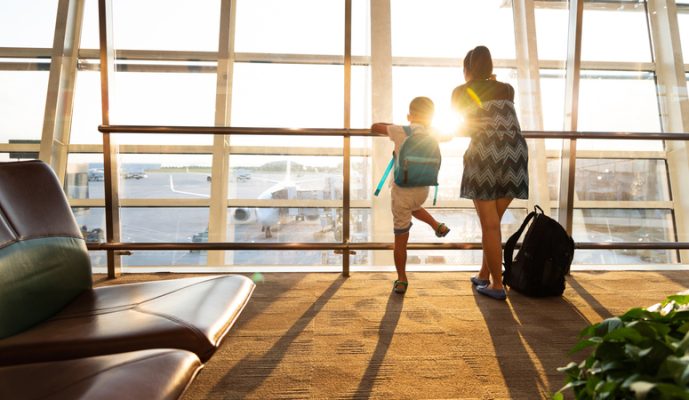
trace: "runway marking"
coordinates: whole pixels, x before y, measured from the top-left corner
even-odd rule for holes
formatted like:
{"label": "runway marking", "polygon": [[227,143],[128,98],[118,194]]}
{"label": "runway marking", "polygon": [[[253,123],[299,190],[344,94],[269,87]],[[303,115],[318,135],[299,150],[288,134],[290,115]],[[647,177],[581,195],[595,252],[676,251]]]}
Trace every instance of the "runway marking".
{"label": "runway marking", "polygon": [[175,193],[181,194],[185,194],[200,197],[207,198],[211,197],[209,195],[198,193],[191,192],[179,191],[174,188],[174,186],[173,177],[171,173],[169,176],[169,186],[171,191]]}

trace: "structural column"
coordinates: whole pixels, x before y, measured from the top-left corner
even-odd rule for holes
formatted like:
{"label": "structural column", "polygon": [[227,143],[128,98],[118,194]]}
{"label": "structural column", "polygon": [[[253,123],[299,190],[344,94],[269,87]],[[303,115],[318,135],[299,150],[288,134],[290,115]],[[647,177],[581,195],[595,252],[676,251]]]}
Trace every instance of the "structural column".
{"label": "structural column", "polygon": [[[392,122],[392,64],[391,41],[391,11],[390,0],[371,1],[371,75],[372,97],[372,116],[373,122]],[[372,198],[372,229],[374,242],[391,241],[393,229],[392,220],[389,210],[390,190],[382,190],[379,196]],[[372,174],[374,182],[382,176],[392,151],[392,143],[386,138],[372,138]],[[391,252],[374,252],[373,265],[394,265]]]}
{"label": "structural column", "polygon": [[[581,59],[581,44],[584,0],[569,0],[569,18],[568,41],[566,69],[564,131],[576,131],[578,127],[578,101]],[[575,191],[576,145],[576,139],[568,140],[564,139],[562,144],[560,178],[560,190],[558,210],[558,220],[565,228],[568,233],[572,235],[574,196]]]}
{"label": "structural column", "polygon": [[[664,132],[689,132],[689,101],[687,97],[687,82],[685,77],[676,6],[674,0],[648,0],[648,9],[649,27],[656,70],[657,90],[662,128]],[[667,141],[666,145],[668,169],[670,180],[673,203],[677,240],[683,242],[689,241],[689,184],[686,178],[689,174],[689,144],[683,141]],[[689,262],[689,251],[683,249],[680,253],[680,262]]]}
{"label": "structural column", "polygon": [[[521,104],[520,111],[520,123],[523,130],[543,131],[543,125],[540,82],[540,70],[538,60],[534,4],[534,0],[514,0],[513,5],[513,10],[515,30],[515,41],[519,98]],[[536,204],[540,205],[546,213],[550,213],[550,202],[548,186],[547,165],[547,159],[544,139],[529,139],[529,173],[530,179],[528,209],[533,209]]]}
{"label": "structural column", "polygon": [[[215,114],[215,126],[230,126],[231,120],[232,88],[233,79],[235,22],[236,14],[235,0],[221,0],[219,47],[218,51]],[[223,242],[227,240],[227,217],[229,164],[229,157],[230,135],[215,135],[213,139],[212,178],[209,216],[208,237],[208,242]],[[225,265],[225,251],[208,251],[207,265]]]}
{"label": "structural column", "polygon": [[[121,241],[119,187],[119,149],[115,137],[111,134],[104,134],[103,139],[105,210],[106,222],[106,240],[110,243]],[[102,118],[102,125],[110,125],[110,117],[111,81],[115,72],[115,50],[113,42],[113,16],[111,0],[99,0],[99,27],[100,49],[101,96]],[[113,250],[107,250],[107,262],[108,278],[116,278],[121,272],[121,257],[119,253]]]}
{"label": "structural column", "polygon": [[72,117],[75,84],[84,5],[84,0],[60,0],[58,6],[46,102],[42,135],[39,158],[51,166],[61,181],[64,182],[67,164],[68,150]]}

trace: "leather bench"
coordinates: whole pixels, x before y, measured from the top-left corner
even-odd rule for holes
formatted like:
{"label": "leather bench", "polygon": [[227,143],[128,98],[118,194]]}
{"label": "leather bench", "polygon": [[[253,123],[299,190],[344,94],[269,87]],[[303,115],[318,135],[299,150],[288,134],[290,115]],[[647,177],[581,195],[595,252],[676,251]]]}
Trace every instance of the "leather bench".
{"label": "leather bench", "polygon": [[194,353],[202,363],[209,359],[232,326],[250,298],[256,285],[248,278],[240,275],[217,275],[118,285],[93,288],[90,261],[82,235],[57,178],[48,165],[39,161],[0,163],[0,366],[75,359],[158,348],[180,349]]}
{"label": "leather bench", "polygon": [[67,400],[80,399],[108,400],[135,399],[179,399],[203,365],[195,354],[187,351],[174,349],[156,349],[68,360],[0,367],[0,399],[63,399]]}

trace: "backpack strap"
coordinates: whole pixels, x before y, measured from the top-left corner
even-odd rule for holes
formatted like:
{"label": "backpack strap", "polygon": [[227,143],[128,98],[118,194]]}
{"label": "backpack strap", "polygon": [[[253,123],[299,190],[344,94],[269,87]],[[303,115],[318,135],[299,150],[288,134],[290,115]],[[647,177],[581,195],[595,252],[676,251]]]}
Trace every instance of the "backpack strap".
{"label": "backpack strap", "polygon": [[[395,157],[393,152],[393,157],[390,161],[374,192],[374,196],[378,196],[389,174],[394,166],[395,161]],[[402,127],[407,137],[411,136],[412,134],[411,126],[406,125]]]}
{"label": "backpack strap", "polygon": [[516,243],[531,219],[535,217],[539,209],[541,214],[543,214],[543,211],[537,204],[534,209],[525,219],[520,227],[507,241],[504,248],[504,262],[505,270],[510,270],[513,259],[513,254]]}
{"label": "backpack strap", "polygon": [[381,179],[380,180],[374,193],[375,196],[378,196],[386,180],[394,165],[394,160],[395,162],[394,156],[390,161]]}

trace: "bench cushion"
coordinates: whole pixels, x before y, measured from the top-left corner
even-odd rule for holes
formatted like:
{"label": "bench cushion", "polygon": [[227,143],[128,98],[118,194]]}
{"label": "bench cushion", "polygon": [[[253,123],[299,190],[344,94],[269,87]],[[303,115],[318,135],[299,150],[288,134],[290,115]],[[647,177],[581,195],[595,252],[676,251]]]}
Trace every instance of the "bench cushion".
{"label": "bench cushion", "polygon": [[100,287],[86,291],[53,317],[22,333],[0,340],[0,365],[59,360],[162,347],[184,349],[195,353],[204,363],[212,355],[243,309],[256,286],[251,279],[240,275],[213,275],[209,276],[165,280]]}
{"label": "bench cushion", "polygon": [[0,163],[0,339],[22,331],[50,317],[81,293],[92,287],[91,266],[85,244],[57,177],[47,165],[39,161]]}
{"label": "bench cushion", "polygon": [[157,349],[70,360],[0,367],[0,399],[66,399],[99,400],[144,399],[148,400],[179,399],[203,365],[193,353],[181,350],[169,349]]}

